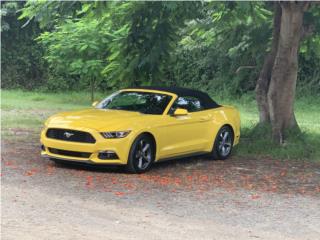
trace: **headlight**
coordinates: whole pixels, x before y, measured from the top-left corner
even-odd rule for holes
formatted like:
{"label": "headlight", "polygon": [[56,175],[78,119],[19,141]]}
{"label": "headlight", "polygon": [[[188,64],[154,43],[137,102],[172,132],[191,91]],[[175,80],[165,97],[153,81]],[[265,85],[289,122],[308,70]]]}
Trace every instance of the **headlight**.
{"label": "headlight", "polygon": [[131,131],[127,130],[129,131],[118,131],[106,132],[102,132],[100,133],[103,137],[108,139],[113,138],[123,138],[127,136]]}

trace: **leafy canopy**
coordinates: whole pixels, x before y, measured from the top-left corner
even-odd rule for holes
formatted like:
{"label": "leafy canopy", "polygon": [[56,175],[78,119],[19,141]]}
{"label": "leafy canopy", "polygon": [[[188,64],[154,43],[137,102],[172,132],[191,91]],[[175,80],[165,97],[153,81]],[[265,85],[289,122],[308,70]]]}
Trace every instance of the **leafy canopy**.
{"label": "leafy canopy", "polygon": [[[273,11],[272,3],[263,2],[145,2],[61,1],[27,1],[21,13],[20,18],[26,27],[33,22],[38,22],[43,32],[37,40],[45,50],[45,58],[49,66],[48,78],[56,79],[57,84],[52,89],[60,85],[75,88],[80,85],[86,85],[95,78],[98,86],[104,89],[134,85],[184,85],[209,90],[213,89],[221,93],[226,91],[239,94],[253,90],[265,55],[270,46]],[[306,14],[305,23],[313,27],[313,34],[305,38],[301,45],[299,77],[300,89],[304,88],[317,93],[320,89],[319,22],[320,6],[314,4]]]}

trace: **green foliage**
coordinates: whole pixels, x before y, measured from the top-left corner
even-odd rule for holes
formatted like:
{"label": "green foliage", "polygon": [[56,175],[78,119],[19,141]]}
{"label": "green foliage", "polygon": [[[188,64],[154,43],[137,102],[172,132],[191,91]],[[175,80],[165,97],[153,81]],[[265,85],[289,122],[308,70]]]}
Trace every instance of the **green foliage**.
{"label": "green foliage", "polygon": [[[253,91],[266,54],[270,49],[273,12],[273,8],[272,3],[255,2],[219,3],[214,2],[206,4],[203,8],[202,15],[200,19],[188,21],[186,28],[180,29],[181,40],[175,50],[176,60],[170,65],[175,66],[170,69],[169,80],[170,84],[175,84],[181,86],[185,86],[223,93],[241,95],[245,93]],[[301,95],[308,93],[314,95],[320,93],[320,81],[319,70],[320,64],[319,49],[320,45],[319,38],[320,28],[314,27],[313,34],[303,40],[300,52],[299,66],[298,87],[297,91]],[[308,18],[304,24],[319,25],[318,16],[320,12],[318,7],[313,7],[308,14]]]}
{"label": "green foliage", "polygon": [[[256,80],[269,44],[271,35],[271,30],[272,12],[267,9],[263,8],[263,3],[241,3],[229,5],[224,3],[214,4],[210,3],[206,8],[201,21],[190,21],[185,29],[181,32],[182,38],[176,51],[177,59],[177,64],[173,70],[173,74],[174,78],[171,82],[177,82],[177,85],[189,85],[202,88],[206,90],[213,89],[223,91],[227,90],[231,93],[236,94],[243,94],[254,89]],[[244,14],[247,10],[251,14]]]}
{"label": "green foliage", "polygon": [[108,57],[109,63],[104,70],[104,72],[112,82],[112,86],[116,85],[119,86],[156,84],[157,85],[166,84],[164,73],[167,62],[170,58],[177,41],[177,36],[178,27],[183,26],[185,18],[195,15],[191,13],[198,4],[193,2],[189,3],[167,2],[128,2],[113,5],[114,13],[110,17],[117,19],[117,22],[113,22],[113,26],[117,34],[119,34],[119,38],[110,45],[110,56]]}
{"label": "green foliage", "polygon": [[[96,88],[106,89],[140,85],[174,85],[185,86],[227,94],[241,95],[253,91],[265,56],[270,47],[273,12],[273,4],[266,2],[129,2],[78,1],[40,1],[15,2],[5,3],[1,15],[3,19],[2,60],[3,87],[41,88],[50,91],[73,90],[83,89],[94,82]],[[320,42],[319,38],[320,24],[318,20],[320,15],[320,7],[313,3],[305,16],[305,24],[311,26],[313,34],[303,39],[300,51],[299,67],[298,94],[307,94],[317,95],[320,91]],[[20,15],[17,21],[17,9]],[[32,40],[36,38],[38,45]],[[23,5],[23,10],[19,10]]]}
{"label": "green foliage", "polygon": [[15,13],[18,8],[18,4],[15,2],[9,2],[1,5],[0,13],[1,19],[1,32],[6,31],[8,31],[10,29],[9,22],[7,20],[6,16],[15,15]]}
{"label": "green foliage", "polygon": [[[49,91],[69,91],[68,94],[50,94],[10,91],[3,91],[4,100],[1,106],[5,117],[3,121],[5,130],[16,127],[31,128],[40,128],[40,124],[45,117],[57,111],[90,106],[88,94],[71,92],[85,89],[89,84],[100,91],[110,90],[114,88],[142,85],[173,85],[186,86],[207,91],[220,103],[235,105],[240,109],[242,122],[242,142],[238,148],[238,153],[246,156],[260,154],[283,158],[320,159],[319,138],[320,55],[320,5],[312,4],[305,16],[305,25],[310,27],[310,34],[302,39],[299,57],[299,68],[297,93],[300,99],[296,102],[295,113],[303,134],[298,136],[294,133],[288,133],[289,139],[287,145],[278,147],[272,143],[268,127],[259,130],[252,128],[257,124],[258,118],[253,90],[266,54],[269,50],[272,29],[273,3],[263,2],[116,2],[93,1],[41,1],[3,2],[1,6],[1,62],[2,88],[38,89]],[[301,98],[309,94],[310,98]],[[42,113],[36,112],[40,108]]]}
{"label": "green foliage", "polygon": [[82,2],[76,1],[50,1],[44,0],[34,1],[30,0],[32,1],[27,1],[20,16],[19,15],[19,20],[27,20],[23,26],[27,26],[32,19],[39,23],[41,28],[54,28],[57,24],[62,23],[67,19],[76,17],[77,10],[80,10],[82,6]]}
{"label": "green foliage", "polygon": [[298,94],[300,95],[309,94],[315,96],[320,96],[320,20],[320,4],[311,4],[310,9],[305,13],[304,20],[304,24],[307,30],[307,34],[304,37],[300,47],[299,66],[298,79],[297,84]]}
{"label": "green foliage", "polygon": [[[57,26],[55,30],[51,32],[44,32],[36,39],[46,48],[45,57],[50,66],[51,73],[56,77],[65,75],[71,79],[79,80],[78,85],[80,87],[86,86],[93,81],[102,80],[101,72],[106,64],[106,57],[108,53],[107,46],[112,39],[109,34],[106,33],[106,26],[100,26],[98,20],[87,18],[82,18],[78,21],[68,20],[61,26]],[[50,84],[53,88],[58,87]],[[62,84],[61,87],[65,87]]]}
{"label": "green foliage", "polygon": [[23,7],[23,2],[6,2],[1,5],[1,17],[2,21],[1,26],[1,87],[6,88],[22,88],[31,89],[36,88],[43,84],[47,75],[46,68],[46,64],[42,59],[43,53],[43,49],[33,40],[41,33],[37,23],[32,21],[24,28],[22,28],[22,23],[17,20],[19,9]]}

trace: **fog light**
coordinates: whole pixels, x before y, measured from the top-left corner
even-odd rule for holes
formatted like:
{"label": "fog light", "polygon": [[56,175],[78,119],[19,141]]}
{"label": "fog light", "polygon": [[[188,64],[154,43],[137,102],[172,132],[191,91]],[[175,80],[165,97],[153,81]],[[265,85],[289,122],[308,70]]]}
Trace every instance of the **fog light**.
{"label": "fog light", "polygon": [[113,151],[108,150],[106,151],[100,151],[98,155],[98,158],[103,160],[110,159],[118,159],[118,158],[117,154]]}

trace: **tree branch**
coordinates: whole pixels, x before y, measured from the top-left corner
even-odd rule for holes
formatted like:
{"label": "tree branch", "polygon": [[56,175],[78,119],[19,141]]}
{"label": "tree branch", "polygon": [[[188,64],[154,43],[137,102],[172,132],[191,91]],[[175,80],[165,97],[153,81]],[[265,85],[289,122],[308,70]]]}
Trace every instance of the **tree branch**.
{"label": "tree branch", "polygon": [[257,67],[255,66],[240,66],[235,72],[237,75],[241,70],[246,69],[253,69]]}

